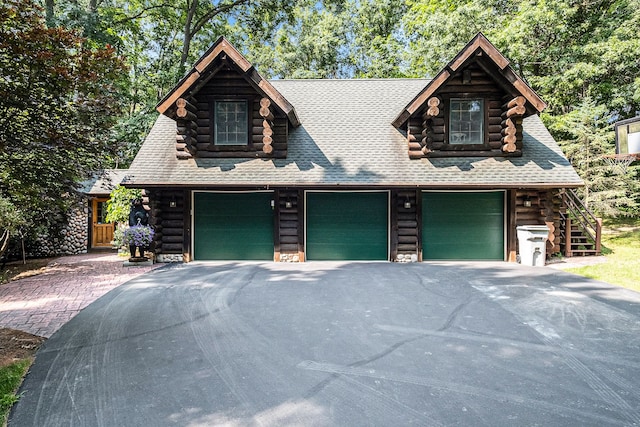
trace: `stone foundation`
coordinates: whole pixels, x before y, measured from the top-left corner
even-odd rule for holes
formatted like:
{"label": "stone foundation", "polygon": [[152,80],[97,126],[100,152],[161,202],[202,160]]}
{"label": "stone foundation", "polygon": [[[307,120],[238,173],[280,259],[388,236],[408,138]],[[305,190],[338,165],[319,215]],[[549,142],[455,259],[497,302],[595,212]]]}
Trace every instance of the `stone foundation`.
{"label": "stone foundation", "polygon": [[279,262],[284,262],[295,263],[300,262],[300,258],[299,254],[295,253],[296,254],[283,254],[281,253],[279,258]]}
{"label": "stone foundation", "polygon": [[169,263],[184,262],[183,255],[181,254],[157,254],[155,260],[159,263]]}
{"label": "stone foundation", "polygon": [[398,254],[395,261],[401,263],[410,263],[417,262],[418,258],[417,254]]}

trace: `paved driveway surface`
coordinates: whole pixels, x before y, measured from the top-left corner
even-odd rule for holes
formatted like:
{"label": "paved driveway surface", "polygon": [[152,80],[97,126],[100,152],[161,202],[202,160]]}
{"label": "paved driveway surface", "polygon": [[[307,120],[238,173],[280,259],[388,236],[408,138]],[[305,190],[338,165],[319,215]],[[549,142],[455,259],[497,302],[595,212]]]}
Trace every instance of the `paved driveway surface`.
{"label": "paved driveway surface", "polygon": [[123,266],[124,259],[108,250],[86,254],[60,257],[55,259],[44,269],[44,273],[14,281],[0,286],[0,327],[12,328],[45,337],[49,337],[84,308],[100,297],[123,283],[160,266],[160,264],[148,266],[127,267]]}
{"label": "paved driveway surface", "polygon": [[520,425],[640,425],[640,294],[547,268],[531,268],[505,263],[432,263],[404,265],[388,263],[307,263],[298,265],[267,263],[193,263],[156,270],[115,289],[81,312],[46,342],[21,389],[24,394],[14,409],[9,426],[212,426],[275,425],[279,426]]}

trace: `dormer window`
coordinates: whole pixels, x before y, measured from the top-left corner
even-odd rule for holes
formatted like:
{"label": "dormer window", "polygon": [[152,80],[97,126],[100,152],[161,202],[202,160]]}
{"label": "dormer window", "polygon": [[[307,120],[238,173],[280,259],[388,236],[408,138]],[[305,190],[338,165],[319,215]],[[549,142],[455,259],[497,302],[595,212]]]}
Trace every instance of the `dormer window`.
{"label": "dormer window", "polygon": [[247,100],[216,100],[214,103],[214,145],[220,146],[239,145],[248,145],[248,104]]}
{"label": "dormer window", "polygon": [[450,129],[448,141],[450,145],[481,145],[485,143],[484,138],[484,104],[483,99],[454,99],[450,99],[449,129]]}

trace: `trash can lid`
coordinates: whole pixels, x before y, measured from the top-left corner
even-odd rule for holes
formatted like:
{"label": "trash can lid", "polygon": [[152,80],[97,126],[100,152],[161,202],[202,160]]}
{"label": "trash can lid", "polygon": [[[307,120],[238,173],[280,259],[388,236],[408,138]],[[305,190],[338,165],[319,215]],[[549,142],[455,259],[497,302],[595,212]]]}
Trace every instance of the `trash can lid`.
{"label": "trash can lid", "polygon": [[517,226],[517,230],[527,231],[536,232],[547,232],[547,234],[550,230],[548,226],[544,225],[525,225],[521,226]]}

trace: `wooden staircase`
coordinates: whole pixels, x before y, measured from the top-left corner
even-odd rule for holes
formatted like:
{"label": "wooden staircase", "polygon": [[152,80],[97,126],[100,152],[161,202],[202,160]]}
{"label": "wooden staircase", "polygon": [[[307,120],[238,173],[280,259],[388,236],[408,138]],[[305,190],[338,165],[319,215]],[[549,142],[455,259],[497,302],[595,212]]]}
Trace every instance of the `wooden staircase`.
{"label": "wooden staircase", "polygon": [[561,212],[561,241],[564,242],[564,253],[565,257],[601,255],[601,248],[602,219],[598,218],[586,207],[582,201],[572,189],[568,189],[563,191],[562,195],[564,208]]}

